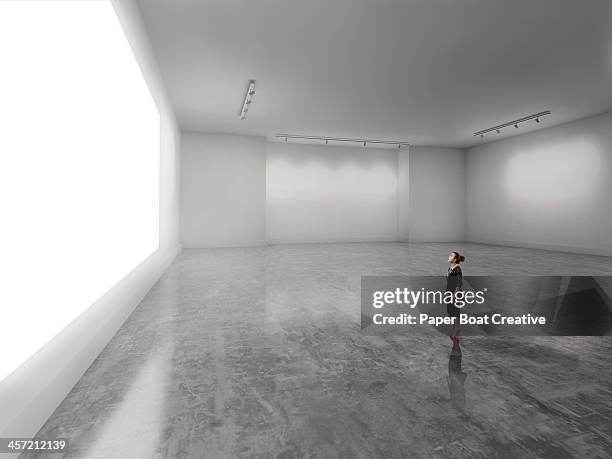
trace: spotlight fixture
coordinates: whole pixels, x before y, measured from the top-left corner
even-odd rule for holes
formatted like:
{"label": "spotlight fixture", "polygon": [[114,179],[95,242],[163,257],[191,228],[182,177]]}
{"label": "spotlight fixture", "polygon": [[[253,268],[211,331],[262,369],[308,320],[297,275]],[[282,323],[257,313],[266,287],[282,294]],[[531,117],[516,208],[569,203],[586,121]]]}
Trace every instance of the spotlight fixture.
{"label": "spotlight fixture", "polygon": [[245,96],[240,114],[240,119],[244,120],[248,111],[249,107],[252,102],[253,97],[255,94],[255,80],[250,80]]}
{"label": "spotlight fixture", "polygon": [[343,138],[330,137],[310,136],[283,134],[276,134],[274,137],[278,139],[284,139],[287,143],[287,139],[306,140],[311,140],[324,142],[328,146],[329,141],[338,142],[345,142],[361,144],[365,147],[369,144],[374,145],[378,144],[385,145],[397,145],[398,148],[406,147],[410,145],[406,142],[394,140],[383,140],[365,139]]}
{"label": "spotlight fixture", "polygon": [[545,111],[541,112],[518,119],[482,130],[475,132],[472,136],[479,136],[483,139],[485,134],[495,131],[499,134],[501,130],[506,127],[514,125],[515,128],[518,128],[520,123],[530,120],[535,119],[536,123],[540,123],[540,118],[551,114],[550,109]]}

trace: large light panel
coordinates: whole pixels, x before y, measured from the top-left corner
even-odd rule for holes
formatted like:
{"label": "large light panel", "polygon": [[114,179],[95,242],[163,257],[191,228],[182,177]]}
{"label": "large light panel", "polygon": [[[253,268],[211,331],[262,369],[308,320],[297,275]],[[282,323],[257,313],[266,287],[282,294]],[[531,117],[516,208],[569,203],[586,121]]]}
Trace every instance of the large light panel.
{"label": "large light panel", "polygon": [[2,219],[0,226],[0,381],[4,379],[157,249],[159,245],[159,197],[160,115],[110,1],[0,1],[0,54],[2,62],[0,74],[0,196]]}

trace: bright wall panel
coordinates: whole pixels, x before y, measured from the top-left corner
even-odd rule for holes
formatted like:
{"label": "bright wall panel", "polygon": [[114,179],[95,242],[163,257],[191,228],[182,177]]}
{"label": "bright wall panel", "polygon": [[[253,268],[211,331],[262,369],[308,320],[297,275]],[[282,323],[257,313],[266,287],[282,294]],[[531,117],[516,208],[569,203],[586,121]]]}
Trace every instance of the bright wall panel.
{"label": "bright wall panel", "polygon": [[3,286],[0,293],[2,319],[0,323],[0,381],[4,378],[155,251],[159,245],[159,206],[160,116],[112,6],[108,1],[0,1],[0,54],[3,60],[0,79],[0,197],[3,219],[0,229],[0,274]]}

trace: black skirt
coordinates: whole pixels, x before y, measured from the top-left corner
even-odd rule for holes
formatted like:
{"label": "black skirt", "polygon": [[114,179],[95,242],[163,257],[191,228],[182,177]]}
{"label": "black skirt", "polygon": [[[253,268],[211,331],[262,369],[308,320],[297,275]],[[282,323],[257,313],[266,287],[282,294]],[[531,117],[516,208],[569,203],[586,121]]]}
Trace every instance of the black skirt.
{"label": "black skirt", "polygon": [[447,303],[447,313],[449,317],[459,318],[460,310],[460,309],[453,304],[449,303],[448,305]]}
{"label": "black skirt", "polygon": [[[455,268],[451,269],[449,268],[447,275],[447,282],[446,291],[450,291],[453,292],[462,287],[462,272],[460,267],[456,266]],[[453,317],[458,318],[460,313],[460,309],[453,304],[448,302],[447,307],[447,313],[449,317]]]}

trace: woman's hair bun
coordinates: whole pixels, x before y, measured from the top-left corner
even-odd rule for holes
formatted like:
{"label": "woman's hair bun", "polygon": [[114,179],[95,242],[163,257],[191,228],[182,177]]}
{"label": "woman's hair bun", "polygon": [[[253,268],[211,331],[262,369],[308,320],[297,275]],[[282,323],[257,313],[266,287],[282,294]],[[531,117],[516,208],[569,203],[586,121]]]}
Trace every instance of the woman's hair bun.
{"label": "woman's hair bun", "polygon": [[457,263],[459,263],[465,261],[465,257],[462,255],[457,251],[452,251],[454,252],[450,252],[454,255],[454,259],[455,258]]}

